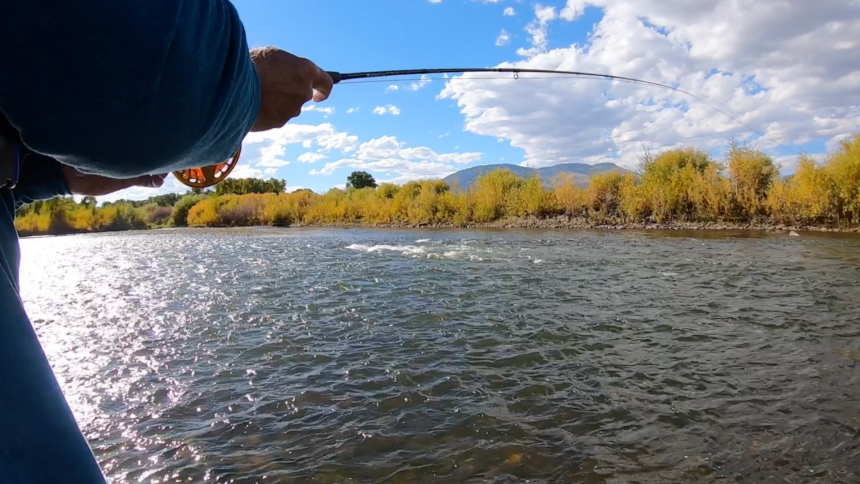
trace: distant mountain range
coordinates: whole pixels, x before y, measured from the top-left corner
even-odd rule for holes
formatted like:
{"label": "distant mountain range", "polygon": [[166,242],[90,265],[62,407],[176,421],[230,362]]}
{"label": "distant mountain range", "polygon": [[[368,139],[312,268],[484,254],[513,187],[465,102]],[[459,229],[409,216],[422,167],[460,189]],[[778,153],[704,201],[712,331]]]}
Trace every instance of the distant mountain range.
{"label": "distant mountain range", "polygon": [[628,171],[612,163],[603,163],[592,165],[581,163],[567,163],[536,169],[510,164],[503,164],[483,165],[464,169],[446,177],[444,181],[453,186],[455,182],[462,188],[466,188],[475,181],[478,175],[497,169],[507,169],[520,176],[527,177],[535,173],[539,175],[545,185],[551,186],[552,181],[561,173],[573,174],[575,179],[581,186],[587,185],[592,174],[608,172],[615,170],[625,173]]}

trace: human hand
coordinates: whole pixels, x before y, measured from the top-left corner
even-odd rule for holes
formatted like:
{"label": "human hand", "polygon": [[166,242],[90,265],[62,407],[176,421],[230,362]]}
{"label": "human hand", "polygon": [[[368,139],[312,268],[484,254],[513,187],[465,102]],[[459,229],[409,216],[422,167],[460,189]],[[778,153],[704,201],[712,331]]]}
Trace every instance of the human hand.
{"label": "human hand", "polygon": [[98,175],[92,175],[84,174],[69,166],[62,165],[63,173],[71,193],[76,195],[95,196],[102,196],[127,188],[135,186],[150,188],[158,188],[162,186],[167,175],[146,175],[128,179],[118,179],[110,178]]}
{"label": "human hand", "polygon": [[333,81],[327,73],[309,60],[295,56],[282,50],[270,47],[252,49],[251,53],[261,84],[261,105],[257,120],[250,131],[264,131],[284,126],[289,120],[300,115],[302,107],[306,102],[312,99],[316,102],[321,102],[328,98],[333,88]]}

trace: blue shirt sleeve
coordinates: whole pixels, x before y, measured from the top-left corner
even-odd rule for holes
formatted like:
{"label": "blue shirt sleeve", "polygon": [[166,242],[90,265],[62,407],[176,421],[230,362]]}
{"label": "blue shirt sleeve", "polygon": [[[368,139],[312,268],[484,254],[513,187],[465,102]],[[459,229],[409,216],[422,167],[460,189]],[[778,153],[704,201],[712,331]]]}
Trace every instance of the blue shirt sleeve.
{"label": "blue shirt sleeve", "polygon": [[228,0],[4,0],[0,7],[0,108],[20,132],[23,142],[32,150],[88,173],[121,178],[160,173],[223,162],[234,153],[256,119],[260,101],[260,83],[249,53],[244,28],[233,5]]}
{"label": "blue shirt sleeve", "polygon": [[21,167],[21,173],[17,184],[12,191],[16,210],[21,207],[40,200],[48,200],[55,197],[72,195],[65,178],[60,164],[54,159],[33,153],[29,153]]}

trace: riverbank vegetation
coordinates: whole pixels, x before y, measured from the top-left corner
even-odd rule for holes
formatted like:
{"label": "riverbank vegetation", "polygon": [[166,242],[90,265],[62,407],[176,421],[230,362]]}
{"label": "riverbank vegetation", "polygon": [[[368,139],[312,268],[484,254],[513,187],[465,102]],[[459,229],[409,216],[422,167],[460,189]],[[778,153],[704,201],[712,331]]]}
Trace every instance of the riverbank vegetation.
{"label": "riverbank vegetation", "polygon": [[169,226],[216,227],[263,225],[277,226],[349,224],[471,226],[511,219],[541,219],[565,217],[595,224],[666,224],[679,223],[780,224],[796,227],[856,228],[860,223],[860,134],[844,141],[821,161],[801,155],[793,176],[781,178],[772,159],[758,150],[734,144],[727,151],[723,160],[714,160],[708,153],[691,148],[675,149],[644,157],[637,172],[612,172],[593,174],[584,187],[571,175],[560,174],[548,187],[537,177],[523,178],[503,169],[481,175],[470,187],[453,187],[440,180],[411,182],[404,185],[361,183],[364,188],[333,189],[321,195],[306,189],[284,194],[284,183],[260,183],[237,180],[210,193],[190,193],[174,199],[157,197],[143,202],[121,202],[97,207],[94,200],[59,199],[38,203],[21,210],[15,224],[23,235],[119,230]]}

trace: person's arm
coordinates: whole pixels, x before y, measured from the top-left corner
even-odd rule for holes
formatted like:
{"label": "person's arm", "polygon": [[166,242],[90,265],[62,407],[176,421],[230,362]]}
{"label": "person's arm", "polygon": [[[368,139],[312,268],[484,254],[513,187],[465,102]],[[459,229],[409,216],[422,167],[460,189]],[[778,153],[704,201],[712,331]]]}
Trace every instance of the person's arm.
{"label": "person's arm", "polygon": [[106,195],[127,188],[134,187],[157,188],[163,185],[164,175],[144,175],[131,178],[117,179],[94,175],[84,174],[68,166],[63,165],[52,159],[42,155],[30,153],[21,168],[21,172],[18,183],[12,190],[16,210],[35,201],[46,200],[60,196],[79,195],[96,197]]}
{"label": "person's arm", "polygon": [[33,150],[86,173],[122,178],[159,173],[221,162],[234,153],[257,120],[261,97],[260,80],[249,55],[244,29],[234,7],[226,0],[148,0],[130,1],[4,0],[0,7],[0,108],[20,132],[24,143]]}

